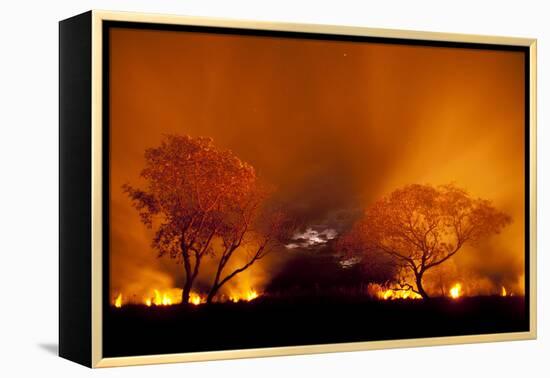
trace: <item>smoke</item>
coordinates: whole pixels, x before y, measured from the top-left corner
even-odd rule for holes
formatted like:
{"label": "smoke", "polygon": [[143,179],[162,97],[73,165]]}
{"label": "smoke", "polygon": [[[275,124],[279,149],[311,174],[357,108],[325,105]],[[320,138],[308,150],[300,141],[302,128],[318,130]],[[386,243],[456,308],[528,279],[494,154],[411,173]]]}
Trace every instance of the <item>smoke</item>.
{"label": "smoke", "polygon": [[167,259],[157,257],[157,253],[151,247],[153,232],[141,224],[135,210],[127,205],[121,197],[121,201],[111,201],[110,240],[110,280],[111,298],[123,292],[125,302],[136,302],[141,303],[143,299],[151,296],[154,289],[165,291],[178,286],[178,266]]}
{"label": "smoke", "polygon": [[[277,201],[284,203],[291,216],[303,223],[303,233],[319,224],[342,235],[371,203],[399,187],[413,183],[438,185],[453,182],[475,196],[493,201],[494,206],[512,216],[513,222],[499,235],[465,249],[426,277],[428,290],[445,290],[457,280],[471,293],[496,292],[501,285],[519,294],[523,292],[525,223],[524,193],[524,58],[520,52],[500,51],[307,40],[199,33],[185,33],[123,29],[114,29],[111,34],[110,94],[111,186],[111,223],[110,260],[111,296],[119,291],[146,296],[153,288],[166,289],[183,286],[183,267],[166,257],[158,258],[150,246],[153,233],[141,224],[137,213],[120,188],[127,181],[139,187],[145,149],[158,145],[164,133],[212,137],[217,147],[231,149],[237,156],[253,165],[264,180],[276,186]],[[252,288],[260,290],[283,268],[294,251],[281,249],[264,258],[229,283],[222,292]],[[217,261],[205,256],[196,289],[207,290]],[[247,251],[243,251],[226,268],[228,272],[244,262]]]}

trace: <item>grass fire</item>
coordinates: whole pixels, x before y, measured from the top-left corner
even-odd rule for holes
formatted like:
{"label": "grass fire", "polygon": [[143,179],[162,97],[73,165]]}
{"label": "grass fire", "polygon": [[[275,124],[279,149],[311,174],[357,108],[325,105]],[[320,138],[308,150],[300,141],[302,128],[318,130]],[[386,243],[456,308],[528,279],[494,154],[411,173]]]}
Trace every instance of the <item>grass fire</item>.
{"label": "grass fire", "polygon": [[528,271],[526,257],[527,214],[525,107],[525,55],[517,50],[446,48],[336,40],[320,43],[317,38],[295,38],[215,33],[197,33],[138,30],[112,27],[109,37],[109,128],[107,239],[104,339],[104,356],[119,356],[202,351],[511,332],[529,329]]}
{"label": "grass fire", "polygon": [[[112,287],[111,318],[105,323],[130,337],[133,328],[168,328],[190,336],[196,349],[206,348],[193,324],[202,324],[220,335],[219,342],[230,348],[242,347],[243,332],[235,334],[215,325],[228,322],[264,330],[276,346],[288,342],[321,342],[311,328],[309,318],[335,319],[357,327],[347,331],[348,339],[357,333],[362,338],[406,337],[475,332],[485,316],[500,317],[485,333],[517,329],[524,325],[524,298],[510,293],[523,293],[522,277],[505,270],[488,275],[476,270],[459,258],[483,253],[480,246],[492,252],[491,242],[512,223],[511,217],[488,200],[476,197],[454,184],[439,185],[413,184],[402,186],[380,197],[344,222],[342,217],[320,223],[308,223],[296,216],[288,204],[278,203],[276,190],[262,181],[253,166],[241,160],[229,150],[218,149],[210,138],[170,135],[159,146],[146,151],[146,165],[142,172],[145,187],[123,186],[124,193],[137,211],[141,222],[150,237],[150,249],[156,253],[155,262],[162,261],[163,270],[152,270],[145,266],[131,279]],[[157,333],[141,332],[154,346],[135,341],[136,353],[169,352],[158,345]],[[396,327],[381,334],[376,322],[401,323],[400,316],[412,319],[417,327]],[[262,319],[289,324],[295,333],[272,333],[263,326]],[[111,340],[109,344],[114,355],[128,346]],[[331,342],[339,342],[338,334],[329,334]],[[370,321],[363,326],[359,315]],[[246,345],[255,345],[252,338]]]}
{"label": "grass fire", "polygon": [[456,283],[450,290],[450,296],[454,299],[456,299],[462,296],[462,286],[460,283]]}
{"label": "grass fire", "polygon": [[[137,297],[128,295],[129,300],[124,303],[122,293],[117,295],[112,302],[112,304],[116,309],[126,305],[145,305],[146,307],[167,306],[178,305],[182,304],[182,290],[177,288],[171,288],[173,289],[162,290],[152,289],[152,296],[147,296],[140,300],[130,299]],[[230,295],[222,295],[217,298],[215,302],[231,302],[236,303],[241,302],[251,302],[258,298],[260,295],[254,288],[240,292],[233,291]],[[194,305],[196,306],[206,304],[207,296],[208,295],[195,292],[190,292],[188,304]]]}

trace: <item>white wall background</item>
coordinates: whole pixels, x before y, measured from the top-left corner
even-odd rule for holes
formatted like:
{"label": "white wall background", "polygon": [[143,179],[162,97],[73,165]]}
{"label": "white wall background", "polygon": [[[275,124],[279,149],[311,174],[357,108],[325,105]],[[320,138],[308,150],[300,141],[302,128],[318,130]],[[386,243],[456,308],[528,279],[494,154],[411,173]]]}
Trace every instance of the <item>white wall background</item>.
{"label": "white wall background", "polygon": [[[329,1],[271,0],[166,0],[12,1],[1,2],[0,41],[0,233],[0,375],[5,377],[28,376],[79,376],[184,377],[234,376],[243,377],[355,376],[490,377],[548,377],[550,348],[546,294],[549,286],[547,252],[550,246],[548,230],[550,226],[549,182],[550,140],[548,128],[550,85],[549,13],[546,1],[467,0],[451,1],[434,0],[368,1],[333,0]],[[539,260],[538,297],[539,337],[537,341],[515,342],[347,353],[109,369],[93,372],[55,356],[57,340],[58,156],[58,20],[92,9],[124,10],[306,23],[321,23],[448,32],[535,37],[539,39],[538,80],[539,128],[538,187],[539,227],[538,248]]]}

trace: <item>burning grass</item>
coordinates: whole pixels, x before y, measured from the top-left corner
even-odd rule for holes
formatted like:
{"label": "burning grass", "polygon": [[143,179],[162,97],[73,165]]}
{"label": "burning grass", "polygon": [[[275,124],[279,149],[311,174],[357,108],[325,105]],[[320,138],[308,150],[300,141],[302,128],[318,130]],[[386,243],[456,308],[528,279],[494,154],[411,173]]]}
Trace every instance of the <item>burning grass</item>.
{"label": "burning grass", "polygon": [[[111,305],[116,308],[120,308],[127,305],[144,305],[148,307],[161,307],[181,304],[182,296],[182,289],[177,288],[163,289],[152,289],[149,294],[141,298],[135,296],[119,293],[111,300]],[[350,297],[352,301],[357,300],[362,301],[365,299],[380,301],[393,301],[397,300],[408,301],[413,301],[422,300],[422,296],[410,287],[405,288],[391,285],[388,286],[370,283],[367,287],[366,293],[356,292],[344,294],[345,297]],[[226,293],[218,295],[214,298],[213,302],[218,303],[229,303],[250,302],[254,301],[263,296],[268,295],[273,298],[278,298],[293,297],[291,293],[284,295],[281,294],[277,295],[262,293],[252,288],[239,290],[234,289]],[[452,287],[448,288],[446,295],[434,296],[437,298],[447,297],[454,300],[464,297],[471,297],[476,296],[469,294],[463,283],[457,281]],[[199,306],[207,303],[207,294],[191,291],[189,299],[189,303],[195,306]],[[515,294],[501,286],[500,291],[485,296],[511,297]]]}
{"label": "burning grass", "polygon": [[[123,293],[119,293],[112,299],[112,305],[116,308],[120,308],[127,305],[144,305],[148,307],[171,306],[181,304],[182,300],[182,289],[176,288],[162,290],[158,289],[152,289],[148,295],[140,299],[135,296],[129,295],[123,295]],[[217,297],[215,302],[230,302],[234,303],[243,302],[250,302],[255,300],[260,297],[260,293],[256,290],[251,288],[243,291],[237,291],[233,290],[229,295],[224,294]],[[195,292],[191,292],[189,298],[189,303],[196,306],[204,304],[208,301],[206,294]]]}

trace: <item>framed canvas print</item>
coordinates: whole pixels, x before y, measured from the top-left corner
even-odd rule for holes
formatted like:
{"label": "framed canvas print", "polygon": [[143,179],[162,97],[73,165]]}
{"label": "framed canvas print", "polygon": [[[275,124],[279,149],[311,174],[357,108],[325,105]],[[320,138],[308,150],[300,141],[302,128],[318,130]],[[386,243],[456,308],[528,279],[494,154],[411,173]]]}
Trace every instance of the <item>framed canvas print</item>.
{"label": "framed canvas print", "polygon": [[532,39],[447,34],[319,25],[305,25],[93,11],[60,22],[60,356],[87,366],[96,367],[477,342],[528,339],[536,337],[535,252],[535,62],[536,41]]}

